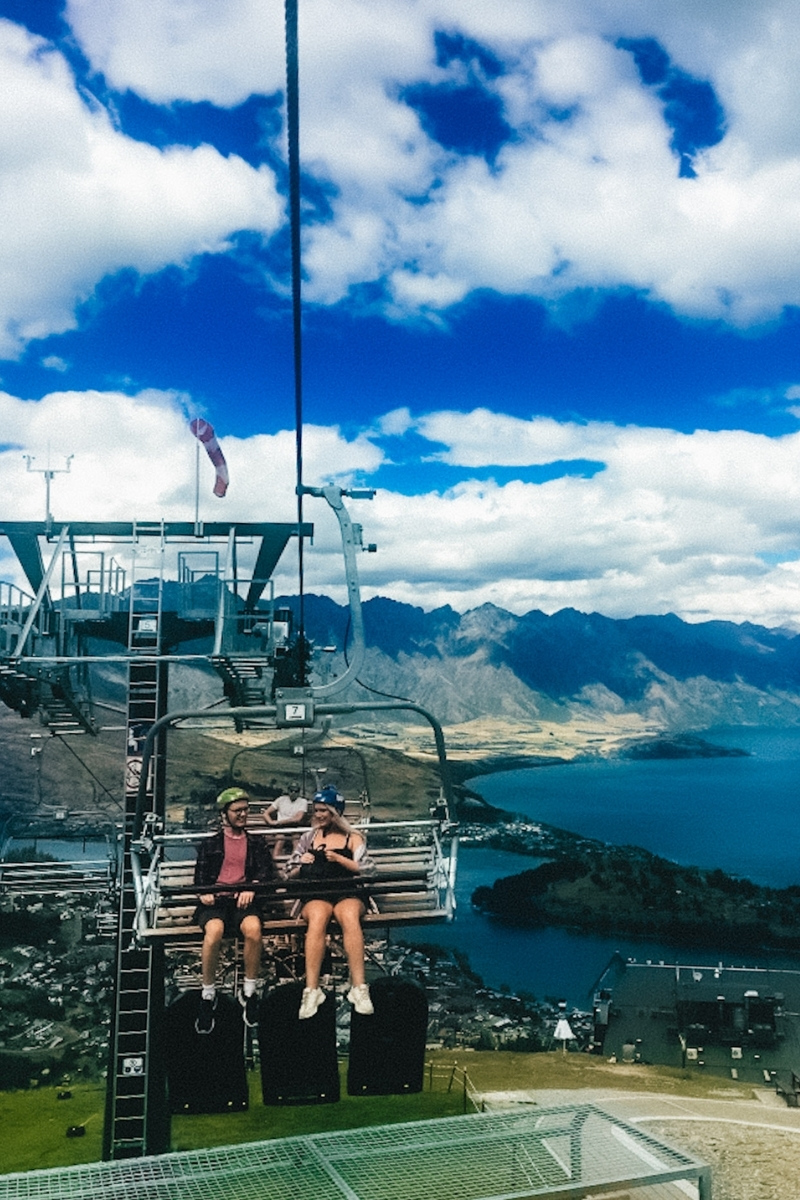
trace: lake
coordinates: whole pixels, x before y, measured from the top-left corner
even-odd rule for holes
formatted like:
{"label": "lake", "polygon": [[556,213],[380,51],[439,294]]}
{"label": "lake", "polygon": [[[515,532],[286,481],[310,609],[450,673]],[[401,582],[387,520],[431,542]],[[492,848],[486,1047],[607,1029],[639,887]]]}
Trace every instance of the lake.
{"label": "lake", "polygon": [[[472,779],[468,784],[490,803],[581,834],[616,843],[636,844],[677,862],[724,869],[776,887],[800,882],[800,731],[727,727],[702,732],[707,740],[748,750],[752,757],[643,761],[605,760],[499,773]],[[661,943],[571,933],[560,929],[529,930],[508,928],[472,910],[469,898],[476,887],[536,865],[535,858],[490,850],[462,848],[459,861],[457,918],[451,925],[408,934],[409,940],[435,942],[463,950],[487,983],[559,998],[585,1008],[591,987],[615,950],[641,961],[681,961],[699,965],[733,964],[730,951],[678,951]],[[777,956],[748,958],[747,965],[799,967],[798,959]]]}
{"label": "lake", "polygon": [[702,732],[707,740],[748,750],[751,757],[671,760],[601,760],[502,773],[470,780],[470,786],[490,803],[578,833],[612,843],[637,845],[677,862],[721,869],[768,885],[781,887],[800,882],[800,729],[782,730],[729,727]]}

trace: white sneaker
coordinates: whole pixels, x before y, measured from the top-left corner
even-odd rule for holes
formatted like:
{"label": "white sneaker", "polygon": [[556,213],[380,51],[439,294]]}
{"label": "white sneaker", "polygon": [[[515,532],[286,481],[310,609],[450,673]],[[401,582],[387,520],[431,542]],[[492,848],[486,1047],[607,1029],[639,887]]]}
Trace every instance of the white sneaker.
{"label": "white sneaker", "polygon": [[303,992],[301,1004],[298,1015],[301,1020],[308,1019],[314,1016],[319,1008],[326,998],[326,993],[318,987],[313,989],[305,988]]}
{"label": "white sneaker", "polygon": [[347,999],[353,1006],[355,1011],[362,1015],[374,1015],[374,1008],[370,996],[368,984],[352,985],[348,994]]}

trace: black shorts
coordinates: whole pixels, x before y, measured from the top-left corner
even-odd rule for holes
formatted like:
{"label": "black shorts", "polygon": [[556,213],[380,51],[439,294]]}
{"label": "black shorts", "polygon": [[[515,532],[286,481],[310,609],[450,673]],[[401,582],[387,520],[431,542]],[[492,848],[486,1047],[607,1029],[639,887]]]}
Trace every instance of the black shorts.
{"label": "black shorts", "polygon": [[254,903],[242,908],[238,908],[235,897],[217,896],[212,905],[197,905],[194,916],[194,921],[204,930],[208,921],[212,919],[219,919],[223,921],[224,927],[224,937],[235,937],[239,934],[242,921],[247,917],[253,915],[262,920],[262,905]]}
{"label": "black shorts", "polygon": [[305,905],[314,900],[323,900],[335,907],[340,900],[353,898],[360,900],[364,906],[365,912],[369,910],[370,906],[367,888],[363,883],[354,884],[343,882],[340,890],[332,888],[325,894],[310,894],[299,897],[292,907],[292,917],[302,916]]}

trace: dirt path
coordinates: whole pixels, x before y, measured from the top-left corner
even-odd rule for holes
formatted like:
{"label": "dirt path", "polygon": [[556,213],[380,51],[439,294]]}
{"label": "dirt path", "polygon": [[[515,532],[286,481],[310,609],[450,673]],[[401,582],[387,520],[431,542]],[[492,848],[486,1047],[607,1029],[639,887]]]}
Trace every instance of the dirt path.
{"label": "dirt path", "polygon": [[800,1197],[800,1110],[791,1110],[768,1089],[748,1099],[690,1097],[672,1094],[622,1092],[605,1089],[582,1088],[570,1090],[543,1089],[487,1094],[489,1106],[499,1108],[532,1103],[545,1106],[568,1103],[592,1102],[612,1114],[711,1165],[713,1172],[713,1200],[793,1200]]}

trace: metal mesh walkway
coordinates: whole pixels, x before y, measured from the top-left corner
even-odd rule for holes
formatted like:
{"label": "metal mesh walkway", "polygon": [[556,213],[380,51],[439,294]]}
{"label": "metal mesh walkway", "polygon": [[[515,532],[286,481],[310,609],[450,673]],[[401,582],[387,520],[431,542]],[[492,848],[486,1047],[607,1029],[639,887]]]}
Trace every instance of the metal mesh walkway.
{"label": "metal mesh walkway", "polygon": [[485,1200],[511,1200],[515,1198],[602,1195],[602,1189],[640,1186],[677,1180],[696,1183],[700,1200],[711,1200],[709,1167],[588,1104],[505,1114],[485,1114],[373,1127],[152,1157],[0,1177],[0,1200],[256,1200]]}

